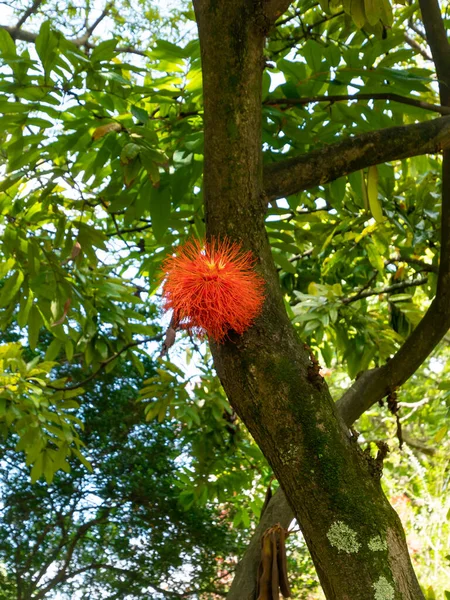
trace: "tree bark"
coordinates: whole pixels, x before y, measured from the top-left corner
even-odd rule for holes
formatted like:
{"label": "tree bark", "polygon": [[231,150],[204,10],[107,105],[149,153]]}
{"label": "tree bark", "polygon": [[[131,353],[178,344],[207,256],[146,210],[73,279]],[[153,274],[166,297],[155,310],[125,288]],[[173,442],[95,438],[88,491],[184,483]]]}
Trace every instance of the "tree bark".
{"label": "tree bark", "polygon": [[[355,439],[340,418],[324,381],[315,370],[309,354],[297,336],[287,317],[264,225],[266,202],[263,192],[261,138],[261,98],[264,39],[271,20],[279,13],[275,1],[225,0],[194,0],[201,47],[204,92],[205,156],[204,187],[207,235],[238,240],[257,257],[257,268],[266,281],[266,300],[262,314],[251,329],[242,336],[233,335],[223,344],[211,344],[216,369],[230,401],[270,463],[302,530],[326,596],[330,600],[418,600],[423,596],[411,565],[400,520],[383,494],[380,483],[381,464],[361,452]],[[288,3],[279,1],[280,10]]]}

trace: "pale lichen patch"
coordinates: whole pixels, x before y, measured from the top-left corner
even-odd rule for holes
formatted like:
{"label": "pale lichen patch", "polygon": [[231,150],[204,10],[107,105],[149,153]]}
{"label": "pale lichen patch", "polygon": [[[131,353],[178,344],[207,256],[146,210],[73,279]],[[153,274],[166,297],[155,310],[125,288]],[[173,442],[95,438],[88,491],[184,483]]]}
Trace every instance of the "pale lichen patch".
{"label": "pale lichen patch", "polygon": [[395,592],[394,588],[388,581],[384,576],[380,576],[378,580],[372,586],[375,591],[375,600],[394,600]]}
{"label": "pale lichen patch", "polygon": [[349,553],[357,553],[362,545],[357,540],[357,533],[342,521],[336,521],[331,525],[327,534],[330,544],[338,549],[338,551],[343,551]]}
{"label": "pale lichen patch", "polygon": [[288,448],[281,453],[280,458],[283,464],[290,464],[298,462],[298,457],[302,455],[302,448],[296,444],[290,444]]}
{"label": "pale lichen patch", "polygon": [[387,550],[387,542],[380,535],[376,535],[369,539],[368,546],[370,550],[374,552]]}

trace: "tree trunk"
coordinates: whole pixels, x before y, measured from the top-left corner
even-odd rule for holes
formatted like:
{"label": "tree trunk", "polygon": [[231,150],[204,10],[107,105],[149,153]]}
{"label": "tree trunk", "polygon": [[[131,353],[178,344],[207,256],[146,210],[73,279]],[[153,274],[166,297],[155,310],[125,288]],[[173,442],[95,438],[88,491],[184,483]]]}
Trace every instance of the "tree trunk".
{"label": "tree trunk", "polygon": [[355,439],[338,415],[325,383],[316,370],[308,352],[298,338],[287,317],[264,225],[266,205],[262,190],[261,100],[264,40],[269,26],[288,4],[285,0],[194,0],[201,47],[204,92],[205,150],[204,190],[208,236],[228,237],[241,242],[258,259],[257,268],[266,281],[266,299],[263,312],[251,329],[242,336],[233,335],[225,344],[211,344],[216,368],[230,402],[267,458],[298,520],[327,598],[343,600],[418,600],[423,596],[411,565],[400,520],[384,496],[380,486],[381,463],[362,454]]}

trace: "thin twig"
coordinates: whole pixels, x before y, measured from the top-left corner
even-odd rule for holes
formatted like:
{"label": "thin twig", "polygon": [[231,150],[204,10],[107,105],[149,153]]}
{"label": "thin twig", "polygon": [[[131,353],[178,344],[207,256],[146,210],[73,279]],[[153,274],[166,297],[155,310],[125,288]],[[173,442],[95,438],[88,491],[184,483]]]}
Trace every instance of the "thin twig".
{"label": "thin twig", "polygon": [[425,41],[426,41],[426,37],[425,33],[421,30],[410,20],[408,23],[408,27],[413,31],[420,37]]}
{"label": "thin twig", "polygon": [[47,385],[48,388],[58,391],[67,391],[77,389],[84,386],[87,383],[94,379],[106,366],[117,358],[122,354],[131,348],[145,343],[161,341],[163,338],[163,334],[159,334],[152,337],[145,338],[142,340],[128,343],[119,351],[107,359],[101,362],[99,368],[88,377],[82,381],[75,384],[64,387],[58,387],[50,385]]}
{"label": "thin twig", "polygon": [[424,285],[428,282],[428,277],[424,277],[419,279],[408,281],[400,282],[379,290],[371,290],[364,292],[360,292],[357,294],[348,298],[343,298],[342,301],[343,304],[348,304],[367,297],[389,293],[405,289],[409,287]]}
{"label": "thin twig", "polygon": [[331,103],[344,101],[375,100],[387,100],[417,107],[444,115],[450,114],[450,107],[437,105],[409,97],[387,92],[385,93],[361,93],[350,95],[326,95],[298,98],[273,98],[265,100],[263,104],[267,106],[278,105],[295,106],[300,105],[300,106],[314,103],[327,102]]}
{"label": "thin twig", "polygon": [[[121,229],[116,229],[116,231],[112,232],[108,232],[105,234],[107,237],[111,237],[117,235],[122,236],[123,234],[130,233],[138,232],[146,230],[152,228],[152,223],[145,225],[127,229],[119,230]],[[113,212],[109,214],[113,215]],[[121,238],[124,242],[123,238]]]}
{"label": "thin twig", "polygon": [[42,3],[45,0],[34,0],[32,5],[28,8],[19,20],[16,25],[16,28],[21,28],[21,27],[26,20],[32,15],[36,13],[39,7]]}
{"label": "thin twig", "polygon": [[301,16],[301,14],[304,14],[300,11],[296,11],[293,15],[288,16],[276,22],[275,25],[276,27],[281,26],[289,22],[297,17]]}
{"label": "thin twig", "polygon": [[425,59],[431,61],[432,57],[427,53],[425,49],[423,49],[419,43],[405,33],[404,36],[405,41],[413,48],[419,52]]}

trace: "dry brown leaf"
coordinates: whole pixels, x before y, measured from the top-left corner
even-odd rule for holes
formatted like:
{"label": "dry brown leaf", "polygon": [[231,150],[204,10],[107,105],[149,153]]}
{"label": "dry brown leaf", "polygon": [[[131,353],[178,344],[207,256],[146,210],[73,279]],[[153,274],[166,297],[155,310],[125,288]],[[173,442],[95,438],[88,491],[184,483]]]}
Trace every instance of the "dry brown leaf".
{"label": "dry brown leaf", "polygon": [[111,132],[120,132],[122,129],[122,125],[116,122],[113,122],[102,125],[95,129],[92,135],[92,140],[96,140],[100,139],[106,135]]}
{"label": "dry brown leaf", "polygon": [[69,311],[71,303],[71,298],[67,299],[64,305],[63,312],[62,316],[56,321],[51,324],[52,328],[62,324],[65,320]]}
{"label": "dry brown leaf", "polygon": [[271,584],[272,574],[272,565],[273,551],[271,537],[269,528],[262,538],[261,559],[261,564],[262,568],[259,580],[259,594],[257,600],[272,600],[272,588]]}

